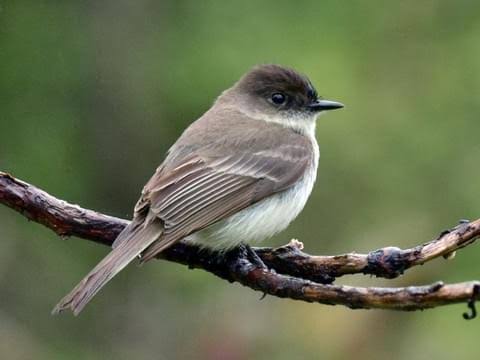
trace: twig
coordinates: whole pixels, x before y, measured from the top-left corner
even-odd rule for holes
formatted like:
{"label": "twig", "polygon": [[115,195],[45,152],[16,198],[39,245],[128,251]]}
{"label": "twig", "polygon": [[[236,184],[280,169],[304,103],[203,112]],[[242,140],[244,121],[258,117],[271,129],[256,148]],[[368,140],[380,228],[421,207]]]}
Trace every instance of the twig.
{"label": "twig", "polygon": [[353,253],[331,256],[314,256],[303,252],[296,242],[275,249],[269,248],[262,248],[256,249],[259,256],[270,266],[276,269],[289,269],[288,274],[305,278],[309,275],[320,275],[319,279],[307,277],[311,280],[322,282],[322,278],[329,280],[345,275],[362,273],[390,279],[402,275],[404,271],[414,266],[420,265],[439,257],[448,257],[456,251],[473,243],[480,235],[480,219],[470,222],[462,222],[452,229],[443,231],[438,238],[412,248],[403,250],[397,247],[387,247],[372,251],[367,254],[359,254]]}
{"label": "twig", "polygon": [[[229,281],[236,281],[255,290],[275,296],[320,303],[345,305],[351,308],[377,308],[403,310],[416,310],[467,301],[473,306],[475,300],[480,298],[479,290],[480,282],[474,281],[447,285],[440,282],[431,285],[410,287],[392,288],[338,286],[329,284],[337,277],[348,274],[362,273],[389,278],[397,277],[410,267],[424,263],[440,256],[445,256],[474,242],[480,235],[480,219],[467,223],[463,223],[444,233],[439,238],[405,251],[395,247],[389,247],[373,251],[368,254],[348,254],[333,256],[314,256],[303,252],[301,244],[294,241],[287,245],[277,248],[256,248],[256,252],[273,271],[255,267],[245,254],[238,253],[233,256],[222,256],[216,253],[202,251],[194,246],[181,242],[162,253],[162,259],[185,264],[192,268],[201,268]],[[58,199],[31,185],[14,178],[8,174],[0,172],[0,202],[24,215],[29,219],[42,224],[64,237],[75,236],[110,246],[118,234],[128,223],[128,221],[85,209]]]}

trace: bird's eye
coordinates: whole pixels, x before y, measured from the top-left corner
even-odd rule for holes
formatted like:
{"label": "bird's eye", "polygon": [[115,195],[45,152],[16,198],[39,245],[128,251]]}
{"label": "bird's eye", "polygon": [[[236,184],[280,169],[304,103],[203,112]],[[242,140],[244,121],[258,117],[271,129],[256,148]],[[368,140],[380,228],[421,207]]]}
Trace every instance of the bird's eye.
{"label": "bird's eye", "polygon": [[274,104],[279,105],[280,105],[284,104],[286,100],[286,96],[284,94],[280,93],[275,93],[271,95],[271,100]]}

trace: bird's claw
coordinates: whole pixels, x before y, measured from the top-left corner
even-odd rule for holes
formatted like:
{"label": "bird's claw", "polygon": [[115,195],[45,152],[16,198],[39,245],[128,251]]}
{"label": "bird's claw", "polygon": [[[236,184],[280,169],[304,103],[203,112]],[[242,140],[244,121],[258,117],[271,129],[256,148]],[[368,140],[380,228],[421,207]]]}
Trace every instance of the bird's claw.
{"label": "bird's claw", "polygon": [[246,256],[247,260],[258,269],[269,270],[268,268],[263,261],[253,249],[247,244],[243,244],[242,243],[241,248]]}

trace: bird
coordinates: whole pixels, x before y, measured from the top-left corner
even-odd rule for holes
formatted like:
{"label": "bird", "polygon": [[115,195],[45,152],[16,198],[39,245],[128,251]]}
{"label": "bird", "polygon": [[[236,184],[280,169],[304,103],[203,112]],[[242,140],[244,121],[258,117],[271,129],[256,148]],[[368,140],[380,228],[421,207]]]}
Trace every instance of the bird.
{"label": "bird", "polygon": [[174,244],[182,240],[210,251],[224,253],[245,245],[251,251],[250,245],[270,237],[286,228],[303,209],[312,191],[316,178],[320,154],[315,135],[316,120],[323,112],[344,107],[341,103],[320,98],[308,77],[289,67],[273,64],[256,65],[245,74],[231,87],[221,93],[210,108],[200,117],[188,126],[169,150],[164,160],[144,187],[135,206],[132,220],[118,236],[112,246],[112,250],[81,280],[79,284],[54,307],[53,314],[69,309],[77,316],[104,285],[137,257],[143,264]]}

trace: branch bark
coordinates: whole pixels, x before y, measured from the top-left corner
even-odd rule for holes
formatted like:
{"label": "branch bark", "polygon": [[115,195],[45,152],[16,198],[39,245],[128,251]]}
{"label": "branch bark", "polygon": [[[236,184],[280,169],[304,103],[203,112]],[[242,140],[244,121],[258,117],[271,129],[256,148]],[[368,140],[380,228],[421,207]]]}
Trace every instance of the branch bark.
{"label": "branch bark", "polygon": [[[253,249],[270,269],[260,268],[250,261],[247,253],[241,250],[225,255],[203,251],[182,241],[160,254],[162,259],[187,265],[191,268],[203,269],[231,282],[236,281],[255,290],[278,297],[335,305],[343,305],[353,308],[374,308],[404,310],[415,310],[468,301],[473,313],[474,309],[474,301],[480,298],[480,281],[474,281],[451,284],[435,283],[430,285],[393,288],[339,286],[331,284],[335,278],[349,274],[363,273],[386,278],[395,278],[411,267],[422,264],[440,256],[446,257],[458,250],[473,243],[480,235],[480,219],[470,222],[463,222],[452,229],[443,232],[438,238],[410,249],[403,250],[396,247],[387,247],[364,254],[351,253],[333,256],[318,256],[310,255],[302,251],[303,245],[297,241],[292,241],[287,245],[277,248],[259,248]],[[85,209],[56,198],[43,191],[0,171],[0,203],[12,208],[26,217],[49,228],[62,237],[74,236],[110,246],[129,221]]]}

